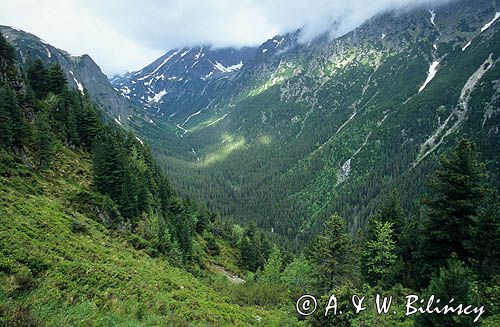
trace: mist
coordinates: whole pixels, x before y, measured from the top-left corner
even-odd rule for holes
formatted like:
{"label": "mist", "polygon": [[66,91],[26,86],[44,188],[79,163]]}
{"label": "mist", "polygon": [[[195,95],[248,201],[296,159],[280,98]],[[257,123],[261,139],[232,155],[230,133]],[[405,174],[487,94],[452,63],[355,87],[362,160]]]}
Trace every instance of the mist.
{"label": "mist", "polygon": [[54,0],[44,1],[42,6],[38,0],[17,0],[3,5],[0,14],[0,23],[23,29],[41,37],[51,44],[75,54],[88,53],[99,63],[108,75],[141,68],[167,51],[174,48],[204,44],[210,44],[216,47],[232,47],[255,46],[278,34],[282,34],[302,28],[302,40],[309,40],[323,33],[327,32],[334,37],[345,34],[375,15],[390,11],[403,11],[419,7],[431,9],[451,0],[340,0],[241,0],[237,1],[227,0],[176,0],[162,1],[144,0],[139,2],[130,0],[111,0],[107,1],[93,0]]}

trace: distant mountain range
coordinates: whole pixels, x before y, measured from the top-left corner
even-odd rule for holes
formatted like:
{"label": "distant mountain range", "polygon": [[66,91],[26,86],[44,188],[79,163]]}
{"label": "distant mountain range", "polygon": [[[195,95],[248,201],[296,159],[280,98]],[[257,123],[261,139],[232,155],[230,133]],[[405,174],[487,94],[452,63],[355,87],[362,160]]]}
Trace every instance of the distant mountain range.
{"label": "distant mountain range", "polygon": [[348,220],[350,231],[366,227],[366,219],[391,189],[398,188],[402,194],[405,208],[409,209],[425,187],[424,177],[434,169],[439,155],[446,152],[459,138],[468,137],[477,143],[496,184],[500,179],[500,64],[500,8],[496,2],[488,0],[468,1],[462,0],[435,7],[419,8],[401,13],[386,13],[372,18],[356,29],[336,39],[325,35],[312,40],[301,40],[299,31],[270,39],[257,48],[219,49],[204,46],[172,50],[141,70],[111,79],[109,84],[89,57],[74,58],[28,34],[3,27],[21,57],[25,57],[28,50],[48,61],[56,59],[63,62],[69,79],[82,84],[97,101],[109,96],[112,100],[103,105],[109,115],[130,126],[151,143],[156,155],[177,188],[185,195],[207,203],[213,208],[239,222],[255,219],[260,226],[289,240],[309,238],[328,214],[339,212]]}

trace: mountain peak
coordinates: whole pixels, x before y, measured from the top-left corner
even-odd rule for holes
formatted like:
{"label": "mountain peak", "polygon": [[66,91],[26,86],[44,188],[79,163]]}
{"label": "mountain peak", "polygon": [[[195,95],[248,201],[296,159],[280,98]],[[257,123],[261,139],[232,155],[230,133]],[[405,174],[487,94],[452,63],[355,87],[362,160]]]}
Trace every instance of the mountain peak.
{"label": "mountain peak", "polygon": [[256,51],[255,47],[233,48],[215,48],[204,45],[174,49],[170,50],[149,65],[138,71],[132,72],[120,77],[111,78],[112,86],[126,98],[144,107],[158,109],[167,97],[177,96],[183,92],[195,92],[203,90],[204,82],[219,78],[224,78],[241,69],[254,55]]}

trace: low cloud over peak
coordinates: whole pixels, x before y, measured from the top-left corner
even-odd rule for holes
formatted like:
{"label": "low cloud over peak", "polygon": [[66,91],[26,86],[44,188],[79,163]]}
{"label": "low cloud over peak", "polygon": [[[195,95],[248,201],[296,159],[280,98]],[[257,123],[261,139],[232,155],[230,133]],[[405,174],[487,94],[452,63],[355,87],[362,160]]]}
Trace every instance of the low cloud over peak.
{"label": "low cloud over peak", "polygon": [[107,1],[93,0],[52,0],[44,1],[42,6],[37,0],[17,0],[3,5],[0,14],[0,23],[24,29],[43,38],[54,45],[76,54],[89,53],[103,68],[109,74],[139,69],[169,49],[200,44],[211,44],[216,47],[257,45],[274,35],[289,32],[299,28],[303,28],[303,38],[309,39],[329,30],[334,36],[341,35],[355,28],[374,15],[392,10],[403,10],[417,6],[425,6],[432,8],[448,0],[271,0],[267,1],[255,0],[174,0],[164,1],[144,0],[139,2],[130,0],[111,0]]}

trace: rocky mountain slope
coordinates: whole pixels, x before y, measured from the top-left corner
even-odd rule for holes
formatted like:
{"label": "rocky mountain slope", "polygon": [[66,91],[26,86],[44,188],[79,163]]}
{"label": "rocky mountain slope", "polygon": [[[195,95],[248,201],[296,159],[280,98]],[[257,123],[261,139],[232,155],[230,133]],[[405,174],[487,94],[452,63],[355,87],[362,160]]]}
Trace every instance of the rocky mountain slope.
{"label": "rocky mountain slope", "polygon": [[[351,231],[366,226],[366,218],[389,190],[397,186],[403,194],[405,205],[408,210],[425,186],[422,178],[433,169],[438,155],[445,152],[459,138],[466,136],[477,142],[487,161],[494,180],[498,185],[499,121],[498,111],[499,83],[499,8],[495,1],[454,1],[442,6],[419,8],[401,13],[388,13],[374,17],[346,35],[336,38],[325,36],[305,42],[300,37],[300,31],[268,40],[254,54],[230,79],[207,79],[203,94],[197,93],[187,83],[180,94],[198,94],[186,107],[183,98],[164,97],[157,115],[152,115],[149,124],[132,122],[137,131],[152,141],[160,158],[173,181],[185,194],[204,201],[238,221],[256,218],[260,226],[291,239],[307,238],[325,216],[337,210],[348,220]],[[153,94],[136,93],[135,97],[154,98]],[[177,76],[166,72],[164,76]]]}
{"label": "rocky mountain slope", "polygon": [[112,87],[107,77],[101,70],[99,66],[88,55],[74,56],[65,51],[56,48],[34,35],[12,27],[0,25],[0,31],[15,48],[18,61],[21,65],[25,65],[29,59],[33,60],[38,57],[44,62],[48,64],[58,62],[64,70],[69,85],[83,93],[86,91],[108,116],[124,123],[128,117],[134,116],[140,112],[135,106],[125,99],[117,92]]}
{"label": "rocky mountain slope", "polygon": [[231,49],[213,49],[209,46],[198,46],[200,47],[177,49],[169,51],[163,56],[141,70],[136,72],[129,73],[122,77],[115,77],[111,81],[116,90],[120,92],[126,98],[143,107],[153,114],[166,115],[171,118],[177,115],[184,117],[190,107],[203,105],[204,101],[196,102],[200,98],[206,100],[206,87],[209,81],[216,81],[223,79],[230,78],[245,65],[255,52],[254,48]]}

